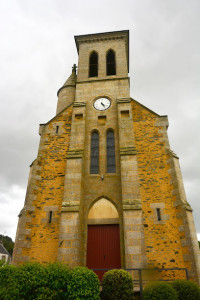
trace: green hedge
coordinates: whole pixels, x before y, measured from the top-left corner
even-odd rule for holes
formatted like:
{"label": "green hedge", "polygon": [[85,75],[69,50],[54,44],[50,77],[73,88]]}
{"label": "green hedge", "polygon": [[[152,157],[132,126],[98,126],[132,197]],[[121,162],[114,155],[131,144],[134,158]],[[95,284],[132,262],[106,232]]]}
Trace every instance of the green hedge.
{"label": "green hedge", "polygon": [[75,299],[82,299],[93,300],[100,299],[99,284],[98,278],[94,272],[82,267],[75,268],[72,270],[64,265],[56,263],[52,264],[42,265],[38,263],[28,263],[18,267],[10,266],[5,266],[0,268],[0,300],[41,300],[45,299],[50,300]]}
{"label": "green hedge", "polygon": [[200,300],[200,290],[199,286],[195,283],[191,281],[183,280],[176,280],[171,283],[172,287],[176,290],[178,296],[178,300]]}
{"label": "green hedge", "polygon": [[126,271],[124,270],[119,270],[115,269],[109,271],[104,274],[102,284],[102,289],[101,298],[104,300],[108,300],[112,299],[119,300],[117,299],[128,300],[133,299],[133,283],[131,275]]}
{"label": "green hedge", "polygon": [[70,279],[70,269],[63,265],[59,264],[49,264],[45,266],[38,263],[28,263],[18,267],[11,266],[7,266],[0,268],[0,300],[14,299],[38,299],[65,299],[68,295],[67,288],[67,284]]}
{"label": "green hedge", "polygon": [[18,292],[18,284],[15,278],[17,279],[16,272],[17,274],[17,268],[13,266],[7,266],[7,265],[5,266],[0,268],[0,300],[7,300],[12,299],[14,300],[19,299]]}
{"label": "green hedge", "polygon": [[143,300],[178,300],[176,291],[174,289],[171,285],[165,282],[157,282],[149,284],[144,288],[143,295]]}

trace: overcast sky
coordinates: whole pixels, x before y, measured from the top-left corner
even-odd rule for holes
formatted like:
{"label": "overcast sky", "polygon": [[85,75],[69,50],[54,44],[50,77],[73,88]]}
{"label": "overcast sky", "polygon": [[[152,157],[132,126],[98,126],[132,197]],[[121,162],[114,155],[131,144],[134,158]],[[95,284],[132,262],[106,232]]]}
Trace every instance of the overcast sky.
{"label": "overcast sky", "polygon": [[179,157],[186,191],[187,199],[194,210],[194,215],[197,231],[200,237],[200,139],[199,131],[200,103],[200,0],[194,0],[92,0],[78,0],[74,1],[64,0],[0,0],[0,92],[1,98],[0,141],[0,233],[8,235],[14,239],[18,220],[17,216],[23,206],[29,170],[29,166],[36,157],[39,143],[38,127],[40,123],[45,123],[55,115],[57,100],[56,93],[70,75],[72,65],[78,61],[74,39],[75,35],[130,29],[130,70],[131,96],[152,110],[161,115],[168,115],[170,125],[168,131],[171,148]]}

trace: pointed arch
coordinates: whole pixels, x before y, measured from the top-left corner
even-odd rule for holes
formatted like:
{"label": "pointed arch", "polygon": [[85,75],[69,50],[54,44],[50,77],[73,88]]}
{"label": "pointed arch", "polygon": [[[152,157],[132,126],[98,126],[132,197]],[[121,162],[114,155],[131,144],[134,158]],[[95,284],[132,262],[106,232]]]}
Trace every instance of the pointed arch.
{"label": "pointed arch", "polygon": [[114,131],[111,129],[110,128],[107,132],[106,137],[107,157],[107,173],[114,173],[116,172],[115,155],[115,140]]}
{"label": "pointed arch", "polygon": [[89,62],[89,77],[97,77],[98,75],[98,53],[96,51],[92,51],[91,55],[90,53]]}
{"label": "pointed arch", "polygon": [[90,209],[88,213],[88,219],[91,220],[95,220],[93,219],[99,220],[104,219],[115,219],[115,220],[119,218],[118,210],[117,209],[113,203],[107,199],[103,197],[98,200],[99,201],[94,202]]}
{"label": "pointed arch", "polygon": [[114,50],[110,49],[110,51],[109,49],[106,55],[106,72],[107,76],[114,75],[116,75],[116,63],[115,54]]}
{"label": "pointed arch", "polygon": [[90,173],[93,174],[98,174],[99,172],[99,132],[97,130],[93,130],[91,134],[91,154],[90,169]]}

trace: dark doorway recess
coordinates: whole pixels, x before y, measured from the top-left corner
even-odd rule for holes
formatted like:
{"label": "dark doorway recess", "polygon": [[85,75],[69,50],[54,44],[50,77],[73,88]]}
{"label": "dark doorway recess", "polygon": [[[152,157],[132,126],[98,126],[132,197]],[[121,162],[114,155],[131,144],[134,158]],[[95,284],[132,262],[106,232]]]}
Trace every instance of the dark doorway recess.
{"label": "dark doorway recess", "polygon": [[[91,269],[106,269],[121,268],[120,247],[120,240],[119,225],[117,224],[111,225],[88,225],[88,230],[87,253],[87,267]],[[105,271],[95,271],[101,281],[103,275]]]}

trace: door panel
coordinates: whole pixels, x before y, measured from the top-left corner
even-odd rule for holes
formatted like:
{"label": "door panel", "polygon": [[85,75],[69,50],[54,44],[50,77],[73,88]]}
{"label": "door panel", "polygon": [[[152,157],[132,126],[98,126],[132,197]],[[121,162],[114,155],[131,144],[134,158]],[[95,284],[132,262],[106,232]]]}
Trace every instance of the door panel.
{"label": "door panel", "polygon": [[[87,267],[91,269],[108,269],[119,268],[121,267],[120,248],[120,240],[119,227],[118,223],[113,225],[88,225],[88,230],[87,253]],[[101,280],[104,272],[100,271],[95,271]]]}

